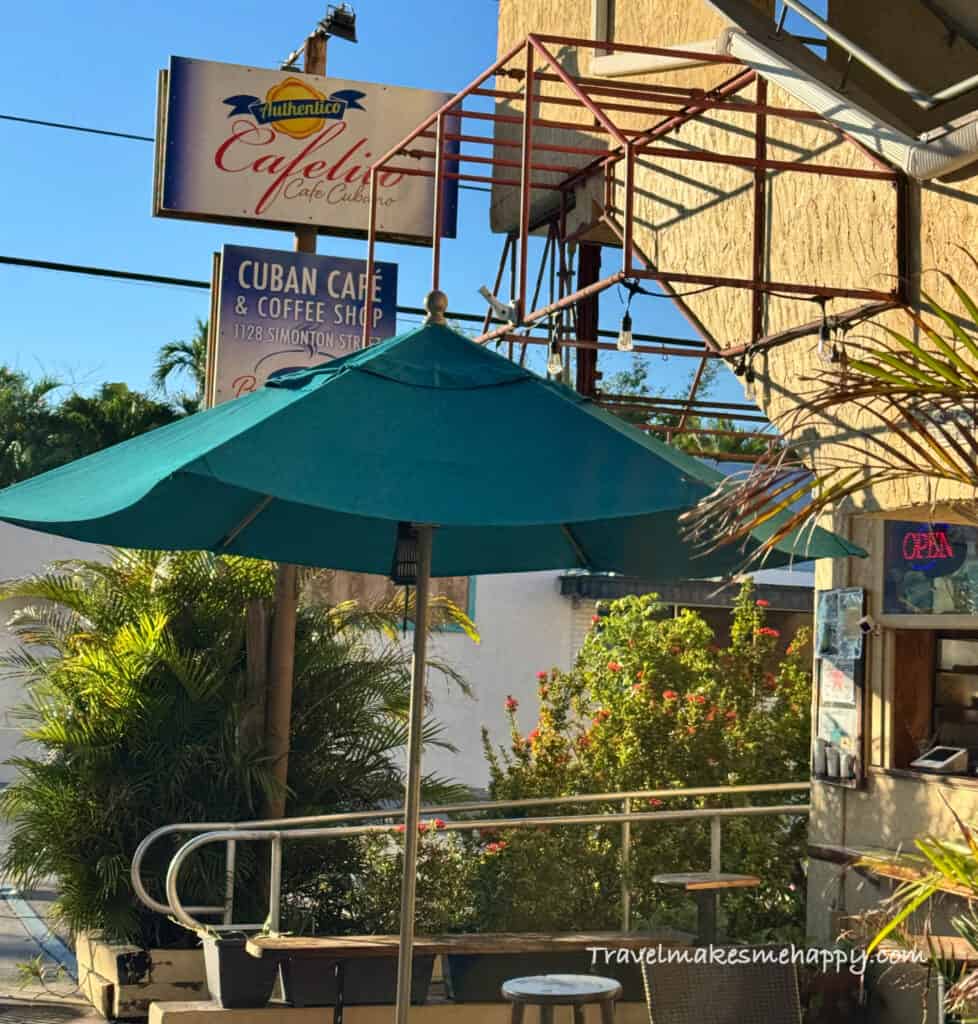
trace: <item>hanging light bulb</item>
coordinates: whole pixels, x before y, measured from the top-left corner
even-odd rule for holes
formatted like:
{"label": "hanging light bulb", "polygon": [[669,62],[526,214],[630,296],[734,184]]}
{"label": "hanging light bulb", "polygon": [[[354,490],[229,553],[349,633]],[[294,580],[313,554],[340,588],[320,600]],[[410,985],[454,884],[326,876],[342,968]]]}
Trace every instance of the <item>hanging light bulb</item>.
{"label": "hanging light bulb", "polygon": [[558,342],[554,341],[551,346],[547,366],[548,373],[553,377],[557,377],[561,375],[563,371],[563,363],[560,346]]}
{"label": "hanging light bulb", "polygon": [[825,312],[825,301],[821,300],[822,318],[819,329],[818,338],[817,354],[820,359],[824,361],[831,361],[831,350],[833,346],[833,333],[831,323]]}
{"label": "hanging light bulb", "polygon": [[620,329],[617,341],[617,351],[628,352],[633,351],[632,320],[629,311],[626,309],[621,321]]}

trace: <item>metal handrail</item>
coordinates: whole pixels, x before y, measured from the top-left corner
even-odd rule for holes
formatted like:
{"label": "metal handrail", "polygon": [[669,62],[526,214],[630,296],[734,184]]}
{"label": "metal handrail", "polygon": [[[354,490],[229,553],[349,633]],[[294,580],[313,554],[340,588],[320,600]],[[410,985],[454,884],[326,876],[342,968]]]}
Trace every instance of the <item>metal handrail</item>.
{"label": "metal handrail", "polygon": [[868,68],[893,87],[909,96],[918,107],[929,111],[942,103],[956,98],[978,87],[978,74],[965,79],[932,94],[916,87],[818,15],[800,0],[783,0],[785,7],[793,10],[822,32],[852,57]]}
{"label": "metal handrail", "polygon": [[[134,856],[131,872],[134,888],[142,902],[157,912],[171,914],[192,930],[206,927],[193,914],[223,913],[223,924],[210,926],[215,930],[251,930],[267,926],[273,933],[278,930],[280,919],[282,847],[286,839],[339,838],[376,833],[391,833],[392,824],[329,825],[338,821],[367,821],[403,817],[403,808],[235,823],[183,823],[157,829],[143,840]],[[632,800],[645,799],[810,791],[810,782],[649,790],[557,797],[523,798],[517,800],[473,802],[441,805],[423,809],[426,815],[525,807],[556,806],[603,802],[621,803],[623,812],[448,821],[439,827],[447,831],[492,828],[517,828],[576,824],[618,824],[622,825],[623,857],[627,861],[631,824],[637,822],[709,819],[711,824],[711,871],[720,871],[722,818],[763,815],[809,815],[810,804],[786,804],[664,811],[631,811]],[[233,924],[234,863],[237,841],[271,841],[269,914],[266,923]],[[225,900],[223,906],[185,907],[178,898],[179,873],[188,856],[195,850],[215,842],[225,842],[227,853]],[[157,903],[144,889],[139,871],[148,846],[161,836],[178,832],[200,832],[178,849],[171,860],[166,876],[166,904]],[[623,873],[622,904],[624,929],[630,927],[630,893],[627,887],[627,873]],[[319,824],[324,827],[296,827]]]}
{"label": "metal handrail", "polygon": [[[148,893],[141,876],[142,865],[150,845],[166,835],[185,833],[200,833],[216,831],[280,830],[342,822],[404,818],[404,808],[390,809],[232,822],[179,823],[160,827],[147,835],[135,849],[130,870],[131,883],[138,899],[151,910],[166,915],[176,913],[172,906],[158,901]],[[678,789],[674,788],[555,797],[523,798],[505,801],[463,802],[424,807],[423,812],[428,815],[476,812],[508,808],[573,805],[578,803],[617,802],[640,799],[696,797],[798,791],[810,791],[810,782],[793,782],[752,785],[701,787]],[[193,913],[224,914],[227,922],[230,898],[226,888],[224,905],[218,906],[195,906],[184,909]],[[228,840],[226,872],[229,884],[233,887],[235,850],[233,838]]]}

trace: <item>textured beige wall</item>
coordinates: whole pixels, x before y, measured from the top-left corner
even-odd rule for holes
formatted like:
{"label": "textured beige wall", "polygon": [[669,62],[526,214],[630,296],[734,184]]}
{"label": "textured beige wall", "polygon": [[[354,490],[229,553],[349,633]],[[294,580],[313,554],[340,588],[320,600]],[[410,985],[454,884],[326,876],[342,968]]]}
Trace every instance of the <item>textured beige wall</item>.
{"label": "textured beige wall", "polygon": [[[896,272],[896,190],[893,183],[782,172],[767,173],[768,215],[764,261],[768,280],[887,291],[894,287]],[[636,244],[662,270],[741,277],[752,276],[753,175],[746,169],[646,156],[640,161],[635,188]],[[978,227],[978,179],[965,171],[956,181],[912,185],[913,205],[920,211],[911,227],[913,263],[924,269],[924,283],[940,300],[954,305],[953,295],[932,268],[951,270],[965,286],[978,294],[978,274],[959,249],[972,246]],[[613,33],[618,40],[664,46],[714,37],[724,22],[704,0],[614,0]],[[755,361],[757,400],[773,418],[792,410],[819,367],[814,336],[772,350]],[[591,0],[500,0],[499,48],[502,53],[530,31],[588,37],[590,33]],[[855,146],[828,129],[774,117],[768,123],[770,157],[869,169],[874,164]],[[663,141],[671,147],[695,147],[732,155],[753,155],[753,117],[715,112],[689,123]],[[749,341],[751,297],[747,290],[724,288],[689,297],[688,304],[722,346]],[[923,480],[878,487],[855,503],[865,509],[892,509],[960,496],[963,491],[945,487],[933,492]],[[764,301],[764,333],[773,333],[816,318],[819,310],[812,302],[769,296]],[[840,407],[821,428],[823,438],[862,439],[869,424]],[[730,72],[711,67],[657,76],[656,81],[710,86]],[[516,225],[515,191],[493,196],[493,228],[503,231]],[[846,16],[846,29],[857,35],[868,30],[857,5],[835,5],[833,18]],[[901,13],[909,0],[900,0],[892,19],[876,22],[881,40],[899,37]],[[652,328],[650,304],[637,301],[633,307],[636,331]],[[586,134],[564,132],[538,136],[545,140],[588,144]],[[861,299],[841,298],[826,303],[830,316],[861,304]],[[878,322],[912,333],[908,320],[895,311]],[[772,86],[768,100],[777,106],[798,107],[790,97]],[[571,67],[589,59],[588,51],[566,51],[562,57]],[[616,208],[623,206],[623,169],[619,169],[614,195]],[[613,115],[623,127],[637,127],[641,121],[631,115]],[[585,116],[571,107],[562,109],[561,118],[580,120]],[[922,34],[922,46],[934,48],[940,33]],[[856,334],[879,335],[874,325],[863,325]],[[603,272],[614,269],[616,256],[606,254]],[[838,457],[838,447],[825,450]]]}

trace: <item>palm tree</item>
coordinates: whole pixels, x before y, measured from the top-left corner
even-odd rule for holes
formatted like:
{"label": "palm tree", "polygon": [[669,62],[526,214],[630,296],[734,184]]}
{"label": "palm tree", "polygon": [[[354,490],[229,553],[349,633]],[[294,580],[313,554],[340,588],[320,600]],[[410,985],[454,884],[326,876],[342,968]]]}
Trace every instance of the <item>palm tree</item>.
{"label": "palm tree", "polygon": [[171,422],[179,415],[170,404],[157,401],[140,392],[131,390],[124,382],[104,383],[93,396],[71,393],[57,408],[54,416],[53,445],[60,461],[69,461],[100,450]]}
{"label": "palm tree", "polygon": [[205,388],[208,327],[208,321],[196,318],[195,332],[190,340],[173,340],[166,343],[161,347],[157,355],[156,365],[152,375],[152,382],[159,391],[166,393],[168,381],[176,374],[189,377],[195,387],[191,396],[181,395],[180,400],[185,411],[196,411],[203,399]]}
{"label": "palm tree", "polygon": [[53,463],[50,439],[53,427],[54,411],[50,403],[51,393],[60,386],[58,380],[45,376],[32,382],[25,374],[0,365],[0,486],[6,486],[52,467]]}
{"label": "palm tree", "polygon": [[685,517],[688,536],[708,550],[740,541],[757,528],[783,515],[750,559],[757,562],[792,531],[812,525],[825,515],[840,509],[869,487],[925,484],[931,493],[956,487],[956,511],[978,522],[978,437],[978,338],[960,324],[978,324],[978,304],[951,275],[942,274],[961,304],[965,316],[959,316],[925,292],[921,295],[938,324],[915,311],[905,311],[911,329],[906,333],[880,323],[876,334],[848,340],[832,361],[799,380],[793,408],[773,421],[784,443],[761,456],[748,472],[726,480]]}
{"label": "palm tree", "polygon": [[[57,916],[74,933],[98,928],[114,938],[154,945],[180,940],[180,931],[136,902],[127,871],[135,846],[154,828],[177,821],[255,819],[274,783],[262,739],[243,727],[251,696],[245,635],[248,602],[271,600],[275,567],[268,562],[196,552],[115,551],[110,562],[73,561],[4,586],[0,599],[15,598],[23,605],[10,624],[21,645],[0,655],[0,669],[26,686],[30,702],[20,710],[26,738],[41,749],[12,759],[19,773],[0,798],[0,808],[13,830],[0,864],[4,873],[26,887],[51,874],[60,880]],[[403,793],[402,754],[406,740],[411,678],[410,654],[397,634],[399,607],[361,608],[350,601],[332,608],[303,602],[298,615],[289,785],[290,814],[368,809]],[[196,857],[185,888],[191,903],[212,903],[223,889],[223,858]],[[293,862],[327,875],[349,860],[351,849],[332,840]],[[258,894],[256,853],[241,849],[238,856],[244,903]],[[144,872],[152,891],[160,893],[171,849],[162,844]],[[424,781],[428,799],[458,799],[461,787],[431,776]],[[439,723],[425,719],[424,743],[452,749]],[[440,601],[435,617],[473,628],[462,612]],[[450,667],[432,660],[432,668],[457,679]]]}

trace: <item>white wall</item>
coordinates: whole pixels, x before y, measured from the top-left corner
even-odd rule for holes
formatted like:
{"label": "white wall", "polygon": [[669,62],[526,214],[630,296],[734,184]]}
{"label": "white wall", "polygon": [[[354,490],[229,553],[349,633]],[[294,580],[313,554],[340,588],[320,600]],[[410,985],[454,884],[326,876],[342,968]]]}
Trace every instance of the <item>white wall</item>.
{"label": "white wall", "polygon": [[435,676],[431,681],[434,716],[445,725],[447,734],[458,748],[457,754],[431,749],[425,753],[424,768],[482,789],[489,783],[480,735],[481,727],[486,724],[495,743],[508,743],[509,733],[503,704],[508,694],[520,701],[518,716],[521,731],[526,734],[537,721],[537,671],[569,667],[574,654],[571,599],[560,596],[559,572],[479,576],[475,581],[475,620],[482,637],[478,647],[461,634],[442,634],[435,639],[432,653],[449,660],[465,677],[474,689],[473,700],[447,689]]}
{"label": "white wall", "polygon": [[[46,565],[57,560],[74,558],[97,559],[105,557],[103,549],[96,546],[20,528],[0,521],[0,579],[9,580],[40,571]],[[21,727],[10,715],[12,708],[24,703],[26,698],[20,681],[0,677],[0,762],[5,761],[16,754],[25,754],[28,748],[20,741]],[[0,652],[15,646],[15,640],[7,628],[7,623],[16,606],[15,601],[0,602]],[[16,773],[8,765],[0,764],[0,786],[10,782]]]}

